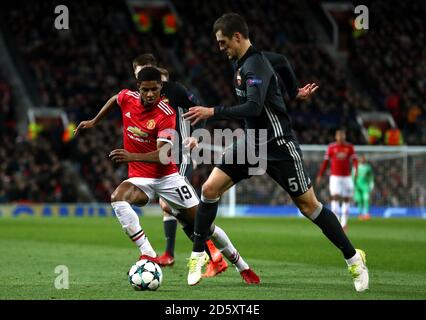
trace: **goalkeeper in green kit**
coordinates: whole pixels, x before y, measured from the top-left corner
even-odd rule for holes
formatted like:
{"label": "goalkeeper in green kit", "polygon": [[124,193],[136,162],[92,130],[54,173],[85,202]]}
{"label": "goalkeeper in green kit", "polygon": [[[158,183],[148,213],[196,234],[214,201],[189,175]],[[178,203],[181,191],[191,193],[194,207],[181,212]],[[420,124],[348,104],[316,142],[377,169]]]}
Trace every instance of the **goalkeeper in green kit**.
{"label": "goalkeeper in green kit", "polygon": [[369,220],[371,217],[369,211],[370,195],[374,187],[374,176],[372,168],[370,164],[366,162],[366,158],[365,155],[362,155],[358,164],[357,176],[355,176],[353,170],[352,175],[354,182],[354,186],[355,192],[354,199],[358,206],[359,210],[359,216],[358,216],[360,220]]}

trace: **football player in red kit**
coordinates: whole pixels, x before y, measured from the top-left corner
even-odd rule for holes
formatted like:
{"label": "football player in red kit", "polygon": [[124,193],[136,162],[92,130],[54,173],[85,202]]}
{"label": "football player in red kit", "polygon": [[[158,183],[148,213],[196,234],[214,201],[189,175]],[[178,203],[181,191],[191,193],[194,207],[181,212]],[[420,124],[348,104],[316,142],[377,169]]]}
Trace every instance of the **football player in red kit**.
{"label": "football player in red kit", "polygon": [[353,145],[346,141],[346,135],[344,130],[337,130],[335,135],[336,141],[328,145],[328,147],[322,164],[317,177],[317,183],[319,183],[323,174],[327,167],[329,162],[331,162],[331,171],[329,183],[329,187],[331,199],[331,210],[337,215],[344,230],[346,230],[348,221],[349,214],[350,202],[353,196],[354,188],[351,174],[352,172],[351,163],[354,168],[355,176],[357,171],[357,156]]}
{"label": "football player in red kit", "polygon": [[[182,175],[179,175],[176,164],[171,161],[164,161],[164,146],[173,145],[175,138],[176,116],[174,110],[159,97],[162,86],[161,73],[156,67],[144,67],[138,75],[139,83],[139,93],[125,89],[118,94],[110,98],[94,119],[81,122],[76,129],[75,133],[82,129],[91,128],[98,124],[101,119],[105,117],[116,103],[120,106],[123,120],[123,131],[124,149],[113,150],[110,154],[110,158],[117,163],[128,163],[128,179],[122,182],[111,195],[111,204],[120,223],[127,234],[139,249],[141,254],[140,258],[155,261],[157,256],[139,222],[139,218],[131,205],[144,206],[157,195],[166,201],[172,212],[184,226],[184,230],[191,239],[199,199],[193,188]],[[259,279],[240,255],[222,229],[212,224],[210,230],[210,238],[218,249],[231,261],[235,261],[235,256],[239,257],[235,265],[246,283],[259,283]],[[204,252],[204,265],[209,261],[208,254]]]}

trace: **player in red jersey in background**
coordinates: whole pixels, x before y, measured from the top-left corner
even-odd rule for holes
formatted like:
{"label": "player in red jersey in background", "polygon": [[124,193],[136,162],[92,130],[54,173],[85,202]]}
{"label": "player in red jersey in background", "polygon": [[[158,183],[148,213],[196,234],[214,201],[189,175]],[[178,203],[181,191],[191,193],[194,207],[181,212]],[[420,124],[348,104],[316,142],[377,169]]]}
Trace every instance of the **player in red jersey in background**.
{"label": "player in red jersey in background", "polygon": [[331,210],[337,215],[344,230],[346,230],[348,221],[350,205],[353,196],[354,190],[353,182],[351,174],[352,170],[351,163],[354,168],[354,175],[357,176],[357,156],[353,145],[346,141],[346,134],[344,130],[341,129],[336,131],[335,137],[336,141],[329,144],[322,164],[316,179],[317,184],[319,184],[323,174],[327,168],[329,162],[331,162],[331,171],[329,183],[329,187],[331,200]]}
{"label": "player in red jersey in background", "polygon": [[[195,215],[198,208],[199,199],[194,189],[178,171],[176,164],[172,162],[170,156],[166,156],[167,164],[161,156],[168,153],[162,148],[167,145],[173,146],[176,137],[176,115],[173,109],[161,99],[160,92],[162,88],[161,73],[156,67],[145,67],[138,73],[139,87],[139,92],[131,91],[126,89],[110,98],[104,106],[92,120],[82,121],[75,130],[76,135],[80,130],[96,126],[111,110],[116,103],[120,106],[123,120],[123,131],[124,149],[113,150],[110,154],[110,158],[117,163],[128,163],[128,179],[122,182],[111,195],[111,204],[118,219],[126,233],[139,249],[141,254],[140,259],[146,259],[157,262],[158,258],[139,222],[139,217],[133,209],[132,205],[144,206],[157,196],[161,197],[172,210],[172,212],[183,226],[185,232],[191,240],[194,230]],[[259,278],[239,254],[224,231],[218,226],[211,224],[209,234],[216,247],[234,264],[246,283],[259,283]],[[210,259],[205,251],[203,258],[205,265]]]}

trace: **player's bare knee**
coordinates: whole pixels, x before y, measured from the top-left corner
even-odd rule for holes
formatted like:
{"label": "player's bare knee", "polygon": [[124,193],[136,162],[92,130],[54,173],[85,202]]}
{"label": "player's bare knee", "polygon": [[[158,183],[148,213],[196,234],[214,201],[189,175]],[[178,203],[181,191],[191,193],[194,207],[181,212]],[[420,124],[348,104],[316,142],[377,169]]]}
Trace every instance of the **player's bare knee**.
{"label": "player's bare knee", "polygon": [[316,213],[319,207],[322,207],[321,203],[315,198],[312,198],[307,201],[298,201],[296,204],[299,209],[303,215],[307,216],[305,217],[310,217]]}
{"label": "player's bare knee", "polygon": [[317,210],[318,210],[318,206],[314,206],[316,207],[310,207],[304,211],[304,215],[310,218],[315,214],[316,214]]}
{"label": "player's bare knee", "polygon": [[110,200],[112,202],[110,203],[120,201],[124,201],[122,196],[117,190],[115,191],[111,194]]}
{"label": "player's bare knee", "polygon": [[216,199],[220,197],[220,190],[212,183],[207,182],[202,185],[202,196],[207,199]]}
{"label": "player's bare knee", "polygon": [[122,190],[115,190],[111,195],[111,202],[122,201],[128,202],[135,205],[142,206],[146,204],[146,203],[145,199],[139,199],[133,196],[132,198],[132,194],[128,192],[122,192]]}

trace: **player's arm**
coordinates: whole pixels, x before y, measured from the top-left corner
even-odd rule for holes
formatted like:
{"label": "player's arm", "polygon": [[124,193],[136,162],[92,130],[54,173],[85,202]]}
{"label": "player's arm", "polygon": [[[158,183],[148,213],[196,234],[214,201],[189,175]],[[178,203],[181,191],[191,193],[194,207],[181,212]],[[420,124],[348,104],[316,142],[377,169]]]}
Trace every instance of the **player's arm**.
{"label": "player's arm", "polygon": [[288,60],[284,55],[272,52],[263,52],[264,56],[270,63],[273,68],[283,81],[286,90],[290,98],[291,99],[295,99],[298,93],[299,86],[294,72]]}
{"label": "player's arm", "polygon": [[327,159],[324,159],[322,163],[316,179],[316,181],[318,184],[321,180],[323,174],[328,166],[329,161],[328,157]]}
{"label": "player's arm", "polygon": [[117,101],[118,95],[119,94],[116,94],[109,99],[98,113],[93,119],[80,122],[76,129],[75,128],[74,133],[76,136],[81,129],[86,129],[91,128],[95,126],[110,112]]}
{"label": "player's arm", "polygon": [[173,147],[173,143],[177,135],[175,128],[176,128],[176,121],[174,113],[162,119],[158,124],[157,150],[151,152],[143,153],[131,153],[124,149],[117,149],[112,151],[109,156],[112,160],[118,163],[133,162],[141,162],[158,163],[167,164],[171,162],[171,148]]}
{"label": "player's arm", "polygon": [[247,101],[242,104],[229,107],[220,106],[214,107],[214,115],[222,115],[237,118],[257,117],[261,114],[266,98],[268,88],[273,74],[271,69],[259,55],[247,62],[242,69],[241,76],[246,81]]}
{"label": "player's arm", "polygon": [[[185,87],[181,85],[179,96],[181,97],[180,100],[182,101],[180,105],[184,108],[188,110],[193,107],[200,105],[200,101],[197,96],[193,93],[189,92]],[[206,119],[203,119],[193,126],[193,129],[204,128],[206,123]]]}
{"label": "player's arm", "polygon": [[[178,105],[182,107],[187,110],[200,104],[198,97],[194,93],[187,91],[189,90],[182,85],[177,82],[176,91],[178,99]],[[190,150],[197,147],[199,142],[195,137],[189,136],[182,141],[183,145]],[[204,119],[196,123],[193,127],[191,131],[192,136],[192,131],[197,129],[204,128],[206,124],[206,120]],[[179,121],[183,121],[185,119],[179,119]]]}
{"label": "player's arm", "polygon": [[329,162],[330,156],[330,148],[328,148],[324,157],[324,159],[322,163],[319,171],[316,178],[316,183],[319,184],[321,180],[321,178],[323,174],[327,168]]}
{"label": "player's arm", "polygon": [[303,87],[299,87],[299,85],[292,67],[285,55],[280,54],[272,52],[263,52],[264,56],[267,58],[271,65],[282,80],[290,99],[295,99],[304,100],[308,99],[312,96],[314,92],[318,90],[319,86],[314,83],[309,83]]}
{"label": "player's arm", "polygon": [[157,150],[151,152],[145,153],[132,153],[124,149],[116,149],[112,151],[109,155],[110,158],[117,163],[140,162],[157,163],[164,163],[161,161],[163,153],[169,155],[170,147],[167,142],[161,141],[157,141]]}
{"label": "player's arm", "polygon": [[245,103],[229,107],[222,106],[218,106],[211,108],[201,106],[197,106],[190,109],[184,116],[185,119],[190,121],[193,125],[199,122],[200,120],[209,118],[214,116],[220,118],[224,116],[233,118],[242,119],[249,117],[256,117],[261,114],[266,97],[267,89],[272,76],[272,70],[268,67],[260,56],[255,59],[253,59],[245,64],[242,76],[247,81],[247,91],[246,95],[247,100]]}

